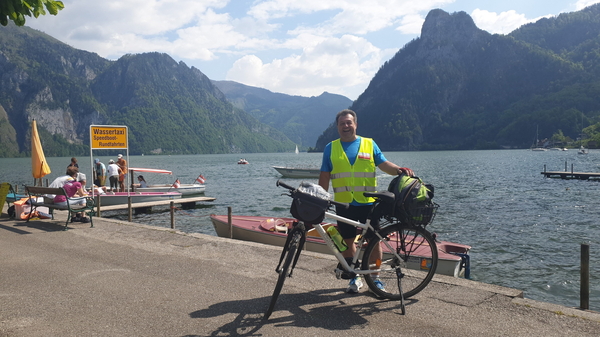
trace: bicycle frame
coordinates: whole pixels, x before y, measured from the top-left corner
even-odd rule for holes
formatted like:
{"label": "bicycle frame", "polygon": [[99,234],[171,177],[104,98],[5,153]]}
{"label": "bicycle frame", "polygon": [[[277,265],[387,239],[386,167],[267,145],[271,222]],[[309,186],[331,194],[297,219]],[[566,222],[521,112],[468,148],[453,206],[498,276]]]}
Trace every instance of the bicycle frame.
{"label": "bicycle frame", "polygon": [[[364,270],[360,269],[360,266],[356,266],[362,248],[366,240],[365,235],[362,235],[357,245],[358,247],[353,257],[352,263],[355,265],[355,268],[351,268],[342,254],[336,247],[334,243],[321,224],[313,224],[313,226],[319,234],[322,237],[333,254],[337,259],[343,268],[347,271],[351,271],[357,274],[365,275],[366,274],[374,274],[379,273],[380,269],[374,269]],[[372,230],[378,238],[383,239],[378,232],[374,230],[370,223],[370,219],[367,219],[367,223],[365,224],[329,212],[325,212],[325,217],[343,222],[362,229],[363,231]],[[392,254],[398,259],[402,258],[398,254],[386,241],[382,241],[386,246],[391,254]]]}

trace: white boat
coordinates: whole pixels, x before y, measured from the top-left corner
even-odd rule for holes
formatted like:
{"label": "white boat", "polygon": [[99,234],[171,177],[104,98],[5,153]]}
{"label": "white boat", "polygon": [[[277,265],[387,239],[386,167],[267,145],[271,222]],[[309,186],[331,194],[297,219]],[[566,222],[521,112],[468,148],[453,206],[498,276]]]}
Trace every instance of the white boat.
{"label": "white boat", "polygon": [[293,167],[289,167],[273,166],[273,168],[279,172],[283,177],[292,178],[319,178],[320,172],[320,168],[309,168]]}
{"label": "white boat", "polygon": [[295,153],[298,154],[299,154],[299,150],[297,145],[296,144]]}
{"label": "white boat", "polygon": [[152,184],[145,188],[135,188],[135,191],[144,192],[176,192],[181,193],[183,197],[200,194],[203,194],[205,191],[205,185],[199,184],[179,184],[179,187],[175,187],[171,184]]}
{"label": "white boat", "polygon": [[150,202],[155,201],[169,200],[180,199],[183,194],[176,192],[112,192],[108,192],[100,195],[100,206],[110,206],[115,205],[128,204],[129,197],[131,197],[131,202],[134,203]]}
{"label": "white boat", "polygon": [[578,151],[578,154],[587,154],[589,153],[588,149],[587,149],[583,146],[582,145]]}
{"label": "white boat", "polygon": [[[287,237],[287,228],[290,227],[294,219],[288,218],[275,218],[255,216],[232,216],[231,234],[227,215],[214,215],[213,213],[210,217],[218,236],[223,237],[255,242],[278,246],[283,246]],[[468,256],[471,246],[445,241],[436,241],[438,250],[438,266],[435,273],[458,277],[463,276],[467,268],[471,267],[467,265],[469,259],[460,255]],[[314,228],[307,232],[307,238],[305,244],[305,250],[321,253],[331,254],[331,252]],[[428,256],[419,256],[411,257],[415,270],[419,268],[421,264]],[[325,228],[332,224],[323,224]]]}
{"label": "white boat", "polygon": [[[199,181],[204,182],[204,178],[201,174],[194,183],[190,184],[184,184],[180,183],[178,178],[173,184],[148,184],[147,187],[138,187],[134,188],[134,191],[139,192],[176,192],[181,193],[183,197],[201,194],[205,192],[205,185]],[[139,168],[130,168],[129,171],[133,174],[142,172],[151,173],[167,174],[171,175],[173,173],[171,171],[159,169]]]}
{"label": "white boat", "polygon": [[534,142],[534,145],[536,146],[532,146],[531,151],[547,151],[547,149],[539,146],[539,144],[538,131],[539,127],[536,127],[536,138]]}

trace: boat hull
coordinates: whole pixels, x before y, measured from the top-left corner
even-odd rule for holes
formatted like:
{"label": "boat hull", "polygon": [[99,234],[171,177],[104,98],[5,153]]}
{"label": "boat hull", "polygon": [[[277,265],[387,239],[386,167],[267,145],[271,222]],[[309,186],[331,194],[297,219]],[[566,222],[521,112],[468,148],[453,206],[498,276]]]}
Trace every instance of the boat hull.
{"label": "boat hull", "polygon": [[280,173],[283,177],[290,178],[319,178],[320,172],[320,168],[301,168],[285,167],[273,166],[274,169]]}
{"label": "boat hull", "polygon": [[176,192],[181,193],[183,197],[200,194],[203,194],[205,191],[205,185],[197,184],[181,184],[179,188],[175,188],[171,185],[167,184],[162,185],[158,184],[156,185],[149,185],[145,188],[136,188],[137,193],[138,192]]}
{"label": "boat hull", "polygon": [[[252,216],[232,216],[232,220],[231,233],[227,215],[211,215],[211,220],[218,236],[223,237],[266,244],[283,247],[287,236],[285,231],[285,227],[290,226],[294,219],[288,218],[276,218]],[[461,267],[462,258],[452,253],[468,254],[471,246],[444,241],[437,242],[438,252],[438,266],[435,273],[457,277],[463,276],[464,271]],[[305,246],[305,250],[327,254],[331,254],[329,248],[315,230],[310,230],[307,235]],[[421,263],[423,259],[432,258],[425,256],[416,256],[408,262],[408,267],[412,269],[420,269]],[[324,224],[325,228],[331,224]]]}
{"label": "boat hull", "polygon": [[109,206],[116,205],[127,204],[129,196],[131,196],[131,202],[134,203],[150,202],[154,201],[171,200],[182,198],[182,194],[177,192],[137,192],[133,193],[121,192],[115,192],[113,195],[110,191],[109,193],[100,195],[100,204],[103,206]]}

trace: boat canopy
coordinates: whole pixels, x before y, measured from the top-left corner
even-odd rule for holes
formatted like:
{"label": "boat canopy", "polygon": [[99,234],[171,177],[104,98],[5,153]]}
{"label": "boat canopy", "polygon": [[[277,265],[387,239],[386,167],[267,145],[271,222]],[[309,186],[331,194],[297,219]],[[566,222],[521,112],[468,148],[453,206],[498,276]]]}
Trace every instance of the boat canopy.
{"label": "boat canopy", "polygon": [[172,171],[164,170],[160,169],[142,168],[129,168],[129,171],[140,172],[157,173],[168,174],[172,174]]}

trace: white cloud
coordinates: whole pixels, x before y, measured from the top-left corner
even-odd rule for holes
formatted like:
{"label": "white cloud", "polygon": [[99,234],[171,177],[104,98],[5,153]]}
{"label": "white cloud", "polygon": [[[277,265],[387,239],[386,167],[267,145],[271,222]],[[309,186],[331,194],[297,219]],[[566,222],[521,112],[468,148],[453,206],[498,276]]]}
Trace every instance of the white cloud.
{"label": "white cloud", "polygon": [[40,29],[54,37],[78,48],[96,52],[105,58],[113,55],[120,56],[127,53],[135,53],[151,51],[171,52],[171,47],[169,42],[170,36],[174,30],[195,23],[212,8],[221,8],[227,4],[228,0],[125,0],[105,2],[94,0],[79,0],[64,4],[66,8],[59,12],[57,18],[47,15],[35,20],[31,19],[27,21],[27,25],[33,28]]}
{"label": "white cloud", "polygon": [[600,1],[596,0],[578,0],[575,5],[576,10],[578,11],[584,8],[589,6],[600,2]]}
{"label": "white cloud", "polygon": [[425,19],[422,15],[418,14],[411,14],[409,15],[405,15],[400,21],[400,25],[395,29],[399,31],[403,34],[420,34]]}
{"label": "white cloud", "polygon": [[475,9],[471,15],[476,25],[480,28],[494,34],[507,34],[525,24],[536,21],[542,18],[542,17],[531,19],[527,19],[525,15],[512,10],[506,11],[499,14],[497,13],[479,9]]}
{"label": "white cloud", "polygon": [[[264,20],[291,17],[302,14],[321,12],[326,13],[331,12],[329,18],[317,24],[302,24],[291,30],[289,34],[305,34],[324,35],[349,34],[362,35],[395,25],[406,16],[414,16],[424,11],[451,3],[456,0],[423,0],[418,2],[409,0],[356,0],[352,1],[332,0],[325,1],[321,0],[305,0],[301,1],[291,0],[271,0],[258,3],[249,10],[248,14]],[[412,18],[408,22],[415,22]]]}
{"label": "white cloud", "polygon": [[[345,35],[339,38],[327,38],[305,48],[302,53],[264,63],[256,55],[247,55],[237,60],[227,74],[227,79],[243,83],[248,85],[266,88],[272,91],[298,95],[311,96],[319,95],[325,91],[356,97],[364,90],[364,83],[368,83],[382,62],[382,57],[389,51],[381,51],[364,39],[350,35]],[[357,93],[356,85],[361,87]]]}

